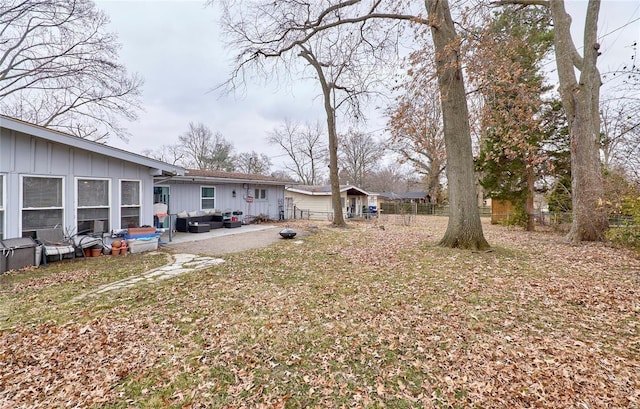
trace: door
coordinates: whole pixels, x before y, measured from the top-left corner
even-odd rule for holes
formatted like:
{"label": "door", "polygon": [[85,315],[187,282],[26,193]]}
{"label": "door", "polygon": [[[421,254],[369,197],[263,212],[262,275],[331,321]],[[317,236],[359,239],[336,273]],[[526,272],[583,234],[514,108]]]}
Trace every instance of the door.
{"label": "door", "polygon": [[167,186],[154,186],[154,204],[157,203],[163,203],[167,205],[168,207],[169,203],[169,187]]}

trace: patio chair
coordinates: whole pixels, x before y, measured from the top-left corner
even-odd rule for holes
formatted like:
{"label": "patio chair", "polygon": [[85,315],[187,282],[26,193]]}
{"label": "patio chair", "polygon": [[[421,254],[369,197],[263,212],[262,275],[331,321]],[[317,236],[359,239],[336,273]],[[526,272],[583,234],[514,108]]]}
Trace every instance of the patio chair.
{"label": "patio chair", "polygon": [[104,244],[102,238],[104,231],[104,222],[96,220],[92,223],[94,224],[93,231],[83,231],[78,233],[71,236],[74,245],[77,249],[81,251],[83,257],[85,257],[84,250],[90,248],[97,246],[101,246]]}
{"label": "patio chair", "polygon": [[48,256],[58,256],[61,261],[65,255],[70,255],[75,260],[76,247],[72,239],[65,236],[63,229],[59,228],[51,228],[47,229],[42,229],[36,230],[36,240],[42,245],[42,259],[46,267]]}

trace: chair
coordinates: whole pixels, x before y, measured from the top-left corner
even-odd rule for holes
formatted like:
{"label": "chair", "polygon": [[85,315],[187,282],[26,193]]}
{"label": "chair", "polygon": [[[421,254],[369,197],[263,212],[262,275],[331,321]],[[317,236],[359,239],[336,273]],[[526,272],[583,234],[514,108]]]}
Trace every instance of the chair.
{"label": "chair", "polygon": [[93,231],[91,232],[90,230],[79,232],[76,234],[71,235],[71,240],[72,238],[75,247],[82,252],[82,256],[85,257],[84,250],[90,248],[100,245],[103,245],[102,237],[104,233],[104,221],[96,220],[93,223]]}
{"label": "chair", "polygon": [[50,228],[48,229],[42,229],[36,230],[36,240],[41,244],[43,252],[42,260],[44,261],[45,267],[47,262],[47,256],[59,256],[59,260],[62,260],[64,256],[70,254],[75,261],[76,247],[73,240],[65,235],[61,228]]}
{"label": "chair", "polygon": [[168,212],[168,205],[164,203],[156,203],[153,205],[154,219],[155,223],[153,224],[157,227],[164,227],[165,219],[168,215],[167,210]]}

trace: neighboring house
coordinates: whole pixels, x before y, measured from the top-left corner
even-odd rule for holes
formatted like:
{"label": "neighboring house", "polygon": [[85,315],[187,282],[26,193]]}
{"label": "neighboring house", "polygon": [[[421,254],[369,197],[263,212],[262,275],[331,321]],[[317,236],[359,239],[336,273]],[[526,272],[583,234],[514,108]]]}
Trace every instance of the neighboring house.
{"label": "neighboring house", "polygon": [[248,222],[257,216],[264,216],[274,220],[284,219],[284,186],[292,181],[263,175],[204,170],[187,169],[185,175],[165,178],[165,180],[157,180],[154,190],[154,202],[168,204],[168,213],[175,214],[186,212],[242,212],[241,220]]}
{"label": "neighboring house", "polygon": [[413,203],[430,203],[431,197],[427,192],[422,191],[418,192],[384,193],[378,193],[378,198],[379,202],[390,202]]}
{"label": "neighboring house", "polygon": [[71,231],[83,231],[104,232],[116,229],[153,224],[153,206],[154,178],[163,178],[184,174],[183,168],[60,132],[0,115],[0,238],[31,236],[40,228],[63,227]]}
{"label": "neighboring house", "polygon": [[[293,185],[286,187],[286,209],[288,218],[307,218],[313,220],[331,220],[333,216],[333,210],[331,194],[331,186],[321,186]],[[342,210],[346,217],[358,217],[363,215],[363,206],[368,208],[368,193],[357,187],[349,185],[340,186]]]}

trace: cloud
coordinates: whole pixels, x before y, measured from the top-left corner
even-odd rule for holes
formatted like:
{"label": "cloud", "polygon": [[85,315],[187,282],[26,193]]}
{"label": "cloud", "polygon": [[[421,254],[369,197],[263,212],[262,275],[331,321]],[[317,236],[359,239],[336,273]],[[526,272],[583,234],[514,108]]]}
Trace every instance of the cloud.
{"label": "cloud", "polygon": [[[146,112],[140,114],[140,121],[127,125],[132,135],[131,142],[126,149],[136,152],[165,144],[176,143],[179,135],[187,130],[189,122],[202,122],[234,144],[237,153],[255,151],[273,156],[275,165],[281,153],[265,141],[268,132],[287,118],[299,122],[324,123],[325,117],[318,84],[312,78],[288,80],[286,72],[281,78],[248,80],[243,95],[225,95],[211,90],[228,79],[233,51],[225,49],[219,27],[217,7],[203,7],[203,1],[187,1],[97,0],[96,4],[110,16],[112,22],[110,28],[117,33],[122,44],[121,61],[130,71],[139,73],[145,79],[143,103]],[[628,26],[603,38],[600,67],[618,67],[619,62],[630,57],[631,51],[628,46],[635,40],[640,40],[640,22],[636,21]],[[601,4],[600,33],[604,35],[640,17],[640,6],[634,1],[605,1]],[[576,45],[581,46],[581,33],[586,1],[567,1],[567,8],[572,17]],[[370,130],[384,127],[385,120],[379,111],[371,110],[372,114],[367,126]],[[351,125],[340,119],[343,133]],[[300,70],[311,76],[309,71]]]}

